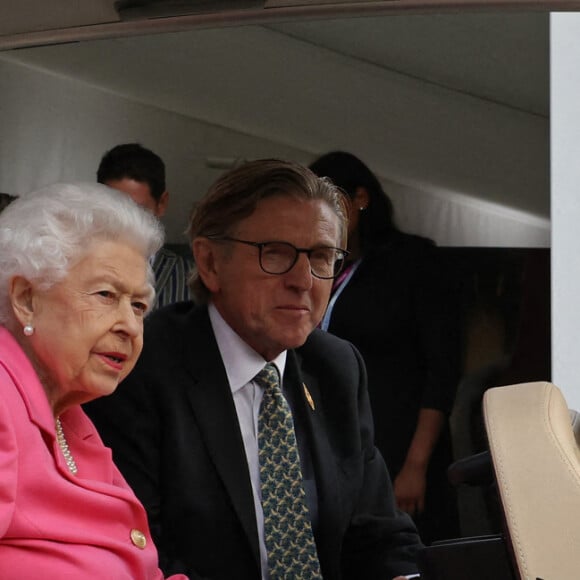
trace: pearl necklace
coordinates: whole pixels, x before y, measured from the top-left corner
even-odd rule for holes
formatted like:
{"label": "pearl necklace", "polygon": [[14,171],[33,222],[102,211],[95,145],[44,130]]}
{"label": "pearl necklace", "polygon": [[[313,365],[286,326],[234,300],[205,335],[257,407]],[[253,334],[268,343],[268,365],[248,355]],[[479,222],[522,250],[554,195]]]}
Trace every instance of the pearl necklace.
{"label": "pearl necklace", "polygon": [[56,431],[57,441],[64,457],[68,468],[70,472],[74,475],[76,475],[78,470],[76,463],[69,448],[68,444],[65,437],[60,419],[56,417]]}

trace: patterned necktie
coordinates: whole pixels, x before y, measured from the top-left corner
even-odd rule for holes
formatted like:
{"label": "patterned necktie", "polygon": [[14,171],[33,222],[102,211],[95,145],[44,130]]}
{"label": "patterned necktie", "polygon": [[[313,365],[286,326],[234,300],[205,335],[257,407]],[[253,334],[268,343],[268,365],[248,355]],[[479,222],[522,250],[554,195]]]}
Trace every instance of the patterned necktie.
{"label": "patterned necktie", "polygon": [[281,391],[278,371],[273,364],[267,364],[254,379],[265,390],[260,408],[258,423],[259,458],[265,541],[268,558],[269,576],[270,580],[291,579],[313,580],[322,578],[304,491],[292,415],[288,404]]}

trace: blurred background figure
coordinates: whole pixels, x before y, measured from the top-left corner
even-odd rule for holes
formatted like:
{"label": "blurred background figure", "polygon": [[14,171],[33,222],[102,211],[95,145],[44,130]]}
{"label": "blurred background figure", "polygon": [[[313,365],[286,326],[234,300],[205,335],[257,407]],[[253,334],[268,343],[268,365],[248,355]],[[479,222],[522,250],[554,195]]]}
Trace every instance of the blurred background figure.
{"label": "blurred background figure", "polygon": [[458,514],[454,491],[447,480],[446,469],[453,459],[448,417],[451,411],[460,374],[461,353],[457,317],[445,288],[446,273],[439,266],[435,245],[431,240],[402,232],[395,226],[393,206],[376,177],[365,164],[352,154],[336,151],[322,156],[310,166],[317,175],[330,178],[348,197],[349,216],[348,263],[335,285],[321,328],[350,341],[360,350],[368,370],[370,395],[375,424],[375,442],[384,456],[392,478],[398,506],[413,516],[424,543],[459,535]]}
{"label": "blurred background figure", "polygon": [[0,193],[0,212],[12,202],[12,201],[16,199],[16,197],[6,193]]}
{"label": "blurred background figure", "polygon": [[[118,580],[162,580],[157,553],[149,531],[146,512],[113,463],[110,450],[104,446],[94,426],[82,410],[80,404],[114,392],[119,382],[130,372],[142,351],[143,319],[154,298],[153,277],[148,260],[162,244],[163,233],[158,221],[123,195],[101,185],[58,185],[21,196],[0,214],[0,471],[0,577],[5,580],[41,578],[114,578]],[[185,576],[174,576],[174,580],[185,580]]]}
{"label": "blurred background figure", "polygon": [[[127,194],[137,203],[149,211],[159,219],[165,214],[169,200],[169,193],[166,188],[165,164],[157,154],[137,143],[120,144],[107,152],[101,160],[97,173],[97,181]],[[156,254],[152,263],[156,281],[156,300],[154,309],[168,304],[191,299],[187,281],[192,262],[163,246]]]}

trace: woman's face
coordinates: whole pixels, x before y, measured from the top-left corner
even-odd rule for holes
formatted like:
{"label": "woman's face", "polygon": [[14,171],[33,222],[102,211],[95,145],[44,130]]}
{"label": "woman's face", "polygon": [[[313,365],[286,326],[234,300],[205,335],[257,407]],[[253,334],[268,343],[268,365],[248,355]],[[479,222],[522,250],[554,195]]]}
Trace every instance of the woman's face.
{"label": "woman's face", "polygon": [[147,279],[147,261],[135,248],[121,241],[94,241],[83,258],[72,267],[65,279],[45,291],[31,285],[29,289],[30,320],[26,321],[35,328],[32,336],[23,338],[25,345],[39,374],[56,415],[69,406],[86,402],[98,397],[111,394],[133,368],[142,349],[143,322],[144,315],[149,306],[151,289]]}

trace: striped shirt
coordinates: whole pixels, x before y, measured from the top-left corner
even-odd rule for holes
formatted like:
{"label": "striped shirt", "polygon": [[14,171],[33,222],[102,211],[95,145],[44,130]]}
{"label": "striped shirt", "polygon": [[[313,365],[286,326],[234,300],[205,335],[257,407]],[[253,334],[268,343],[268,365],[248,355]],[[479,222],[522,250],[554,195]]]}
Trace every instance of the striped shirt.
{"label": "striped shirt", "polygon": [[187,284],[188,277],[193,266],[193,261],[179,255],[163,246],[156,254],[152,265],[155,276],[156,301],[153,306],[153,310],[172,303],[193,299]]}

